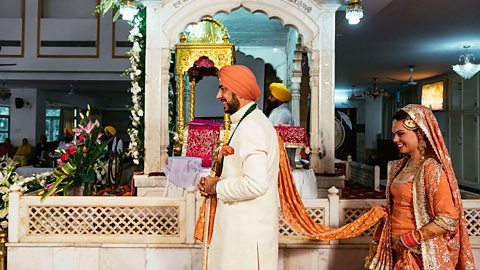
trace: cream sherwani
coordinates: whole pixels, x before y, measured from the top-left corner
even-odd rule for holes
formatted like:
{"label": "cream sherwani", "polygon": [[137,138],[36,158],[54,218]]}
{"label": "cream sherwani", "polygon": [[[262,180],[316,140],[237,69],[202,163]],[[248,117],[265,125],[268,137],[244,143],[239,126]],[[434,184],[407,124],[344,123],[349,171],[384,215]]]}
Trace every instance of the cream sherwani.
{"label": "cream sherwani", "polygon": [[[230,146],[234,148],[234,154],[225,157],[221,178],[216,187],[218,202],[211,245],[209,251],[208,270],[276,270],[278,258],[278,191],[277,184],[279,165],[279,149],[276,132],[267,117],[257,108],[242,121],[233,135]],[[240,119],[254,102],[246,105],[231,116],[232,123],[231,132],[235,129]]]}

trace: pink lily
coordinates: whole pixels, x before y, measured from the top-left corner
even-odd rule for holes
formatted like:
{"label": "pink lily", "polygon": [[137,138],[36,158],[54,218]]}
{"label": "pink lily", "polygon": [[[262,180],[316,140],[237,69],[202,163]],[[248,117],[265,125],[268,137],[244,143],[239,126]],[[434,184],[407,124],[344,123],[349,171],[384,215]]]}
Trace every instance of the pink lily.
{"label": "pink lily", "polygon": [[103,133],[99,133],[96,140],[97,144],[101,144],[101,139],[103,135]]}

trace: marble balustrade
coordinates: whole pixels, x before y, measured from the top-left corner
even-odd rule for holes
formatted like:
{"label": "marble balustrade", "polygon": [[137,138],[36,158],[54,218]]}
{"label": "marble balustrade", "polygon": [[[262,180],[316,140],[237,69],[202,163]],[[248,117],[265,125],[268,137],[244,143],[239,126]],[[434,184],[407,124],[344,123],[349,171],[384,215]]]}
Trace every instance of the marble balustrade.
{"label": "marble balustrade", "polygon": [[[8,269],[166,269],[170,270],[183,269],[201,269],[202,256],[201,244],[193,240],[193,234],[196,218],[201,200],[191,189],[184,198],[133,197],[50,197],[43,201],[34,196],[22,196],[19,191],[13,190],[10,194],[9,219]],[[371,238],[368,232],[354,239],[335,241],[314,241],[292,232],[280,216],[279,261],[279,269],[360,269]],[[308,212],[316,222],[329,226],[337,227],[349,222],[374,205],[382,205],[384,200],[340,200],[337,188],[330,188],[328,199],[304,200]],[[465,200],[464,205],[470,233],[470,238],[476,258],[480,257],[480,200]]]}

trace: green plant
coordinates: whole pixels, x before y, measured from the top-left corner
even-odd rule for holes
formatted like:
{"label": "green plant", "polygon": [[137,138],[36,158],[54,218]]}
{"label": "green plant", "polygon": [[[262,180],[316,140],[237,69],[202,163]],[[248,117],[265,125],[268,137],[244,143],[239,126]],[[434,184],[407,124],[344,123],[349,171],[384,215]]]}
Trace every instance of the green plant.
{"label": "green plant", "polygon": [[[94,184],[95,176],[95,164],[104,157],[108,151],[107,147],[110,140],[102,141],[103,131],[98,121],[93,122],[90,118],[90,106],[87,104],[86,115],[80,113],[81,120],[79,126],[73,129],[75,136],[74,140],[69,144],[67,150],[59,150],[61,155],[57,162],[58,166],[55,170],[52,175],[55,181],[47,185],[45,189],[41,194],[43,199],[51,195],[62,192],[64,195],[68,195],[70,185],[80,186],[84,185],[86,190]],[[84,195],[87,195],[84,191]]]}

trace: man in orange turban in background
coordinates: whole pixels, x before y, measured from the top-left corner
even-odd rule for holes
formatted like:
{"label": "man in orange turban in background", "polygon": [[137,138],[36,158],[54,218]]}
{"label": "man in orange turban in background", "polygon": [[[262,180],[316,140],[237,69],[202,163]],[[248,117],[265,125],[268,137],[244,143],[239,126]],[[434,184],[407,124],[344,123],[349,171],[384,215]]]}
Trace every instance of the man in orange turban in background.
{"label": "man in orange turban in background", "polygon": [[231,131],[228,143],[230,151],[224,154],[223,169],[220,177],[203,177],[198,186],[203,196],[216,196],[218,201],[213,227],[213,231],[210,248],[208,254],[208,270],[260,269],[265,270],[276,270],[278,258],[278,212],[277,183],[279,168],[279,147],[275,130],[269,120],[257,107],[255,102],[260,96],[260,91],[254,75],[247,67],[239,65],[224,66],[219,71],[219,89],[216,98],[223,103],[224,111],[231,114]]}

